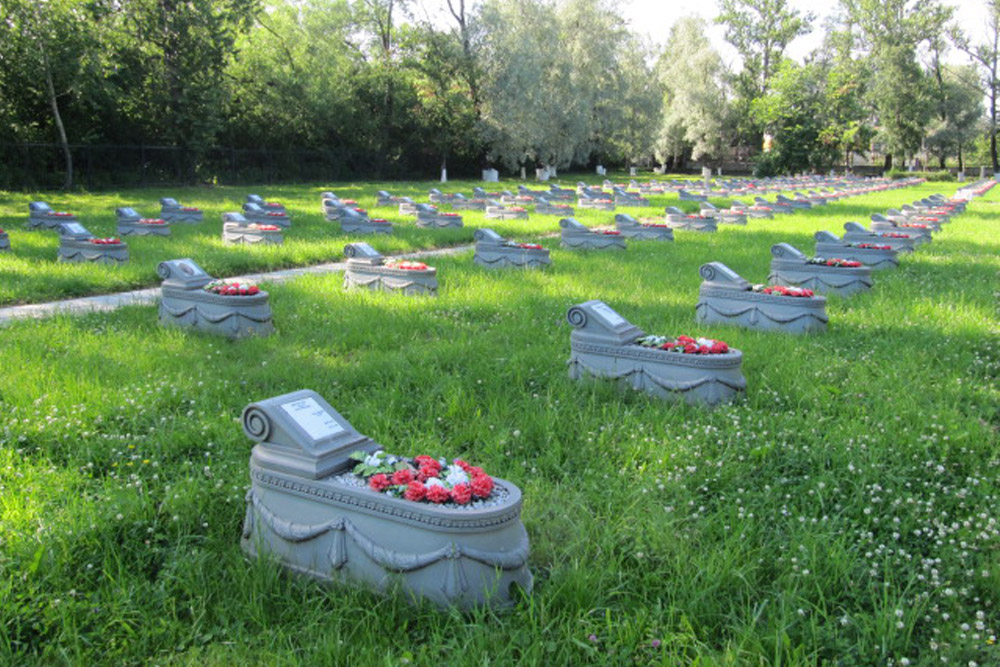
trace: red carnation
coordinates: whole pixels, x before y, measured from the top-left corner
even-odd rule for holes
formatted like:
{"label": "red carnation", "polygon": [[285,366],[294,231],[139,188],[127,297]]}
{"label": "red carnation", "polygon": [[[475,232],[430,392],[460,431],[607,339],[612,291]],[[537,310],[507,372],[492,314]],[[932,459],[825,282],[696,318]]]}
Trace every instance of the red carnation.
{"label": "red carnation", "polygon": [[417,502],[423,500],[427,492],[427,489],[424,484],[418,481],[413,481],[408,484],[403,497],[408,500]]}
{"label": "red carnation", "polygon": [[479,498],[485,498],[489,496],[493,489],[494,483],[490,476],[483,474],[473,478],[470,486],[473,495]]}
{"label": "red carnation", "polygon": [[469,466],[471,465],[463,460],[459,459],[454,459],[453,464],[459,467],[468,473]]}
{"label": "red carnation", "polygon": [[693,343],[688,343],[684,345],[683,350],[684,353],[691,354],[696,353],[698,349],[697,345]]}
{"label": "red carnation", "polygon": [[369,484],[370,488],[377,492],[380,492],[386,489],[391,484],[389,479],[384,473],[379,473],[372,476],[369,480]]}
{"label": "red carnation", "polygon": [[451,491],[451,496],[455,503],[462,505],[469,503],[472,498],[472,490],[469,484],[461,484],[461,483],[454,486]]}
{"label": "red carnation", "polygon": [[440,472],[440,468],[435,466],[425,465],[420,467],[416,478],[420,481],[425,481],[430,478],[437,478]]}
{"label": "red carnation", "polygon": [[468,465],[464,470],[470,478],[473,478],[485,474],[484,470],[481,467]]}
{"label": "red carnation", "polygon": [[392,478],[392,483],[395,485],[407,485],[414,481],[415,477],[413,471],[407,468],[405,469],[399,470],[393,473]]}
{"label": "red carnation", "polygon": [[450,493],[448,489],[441,485],[433,485],[426,487],[426,497],[429,501],[440,504],[446,502],[450,499]]}

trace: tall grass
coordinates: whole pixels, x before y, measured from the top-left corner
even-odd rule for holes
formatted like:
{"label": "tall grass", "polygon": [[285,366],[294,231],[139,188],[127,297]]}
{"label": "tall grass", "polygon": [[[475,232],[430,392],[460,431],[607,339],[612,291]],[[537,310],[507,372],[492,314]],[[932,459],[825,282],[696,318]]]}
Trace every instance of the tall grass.
{"label": "tall grass", "polygon": [[[1000,260],[996,194],[980,200],[893,272],[879,272],[872,292],[829,302],[830,329],[821,336],[797,337],[694,324],[700,264],[721,260],[755,283],[767,278],[770,244],[785,240],[810,253],[813,233],[938,190],[928,186],[862,198],[710,235],[678,232],[675,243],[631,243],[626,253],[570,253],[548,238],[554,265],[544,272],[486,271],[472,265],[470,253],[436,259],[442,289],[437,299],[343,291],[340,275],[312,276],[269,288],[278,331],[273,337],[232,342],[157,326],[154,307],[12,325],[0,337],[0,663],[143,664],[771,664],[995,664],[1000,574],[997,524],[1000,409],[997,289]],[[343,586],[328,587],[280,573],[272,562],[246,562],[238,548],[250,446],[237,421],[246,403],[301,388],[314,388],[363,432],[395,452],[463,456],[522,487],[536,591],[511,611],[459,614]],[[745,351],[746,400],[711,411],[664,402],[597,382],[574,383],[565,376],[570,341],[566,307],[598,297],[649,333],[711,335]]]}

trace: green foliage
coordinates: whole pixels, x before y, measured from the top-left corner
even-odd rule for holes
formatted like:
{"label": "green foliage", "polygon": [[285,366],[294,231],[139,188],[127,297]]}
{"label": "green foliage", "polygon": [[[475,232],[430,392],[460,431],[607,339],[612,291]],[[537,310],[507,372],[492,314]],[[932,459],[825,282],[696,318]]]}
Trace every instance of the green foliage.
{"label": "green foliage", "polygon": [[935,171],[911,171],[899,169],[893,169],[885,173],[888,177],[896,180],[906,178],[923,178],[930,182],[953,182],[957,179],[954,174],[947,170]]}

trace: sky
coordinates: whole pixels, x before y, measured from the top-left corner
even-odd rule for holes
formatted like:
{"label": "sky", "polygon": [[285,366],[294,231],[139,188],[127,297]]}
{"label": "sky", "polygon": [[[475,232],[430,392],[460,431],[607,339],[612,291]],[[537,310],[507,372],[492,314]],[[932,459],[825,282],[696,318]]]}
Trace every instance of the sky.
{"label": "sky", "polygon": [[[661,45],[665,43],[670,27],[679,17],[695,15],[710,21],[719,13],[716,0],[701,0],[695,3],[684,0],[618,0],[617,5],[635,32],[648,36],[655,43]],[[813,33],[798,38],[790,44],[786,54],[797,62],[821,44],[824,19],[829,16],[838,4],[836,0],[790,0],[790,6],[802,12],[811,12],[816,15]],[[984,0],[945,0],[945,4],[950,4],[956,8],[955,19],[964,31],[976,42],[985,36],[985,20],[987,15]],[[724,41],[724,29],[720,26],[711,25],[709,32],[709,37],[728,65],[738,67],[738,59],[734,50]],[[950,59],[955,62],[965,62],[965,55],[952,53]]]}

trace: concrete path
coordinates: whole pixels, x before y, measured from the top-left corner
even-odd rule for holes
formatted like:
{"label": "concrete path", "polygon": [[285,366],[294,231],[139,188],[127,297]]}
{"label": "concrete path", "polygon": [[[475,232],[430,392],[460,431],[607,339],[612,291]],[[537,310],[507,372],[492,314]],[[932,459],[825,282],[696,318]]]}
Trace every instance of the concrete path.
{"label": "concrete path", "polygon": [[[160,287],[71,299],[53,302],[4,307],[0,308],[0,326],[5,326],[17,320],[28,319],[40,319],[60,313],[77,314],[99,311],[109,311],[125,306],[151,304],[156,302],[160,295]],[[306,267],[229,277],[225,280],[245,280],[256,283],[281,283],[301,276],[318,275],[345,271],[346,262],[332,262]],[[473,244],[447,248],[414,252],[391,256],[402,259],[418,259],[459,254],[474,249]]]}

